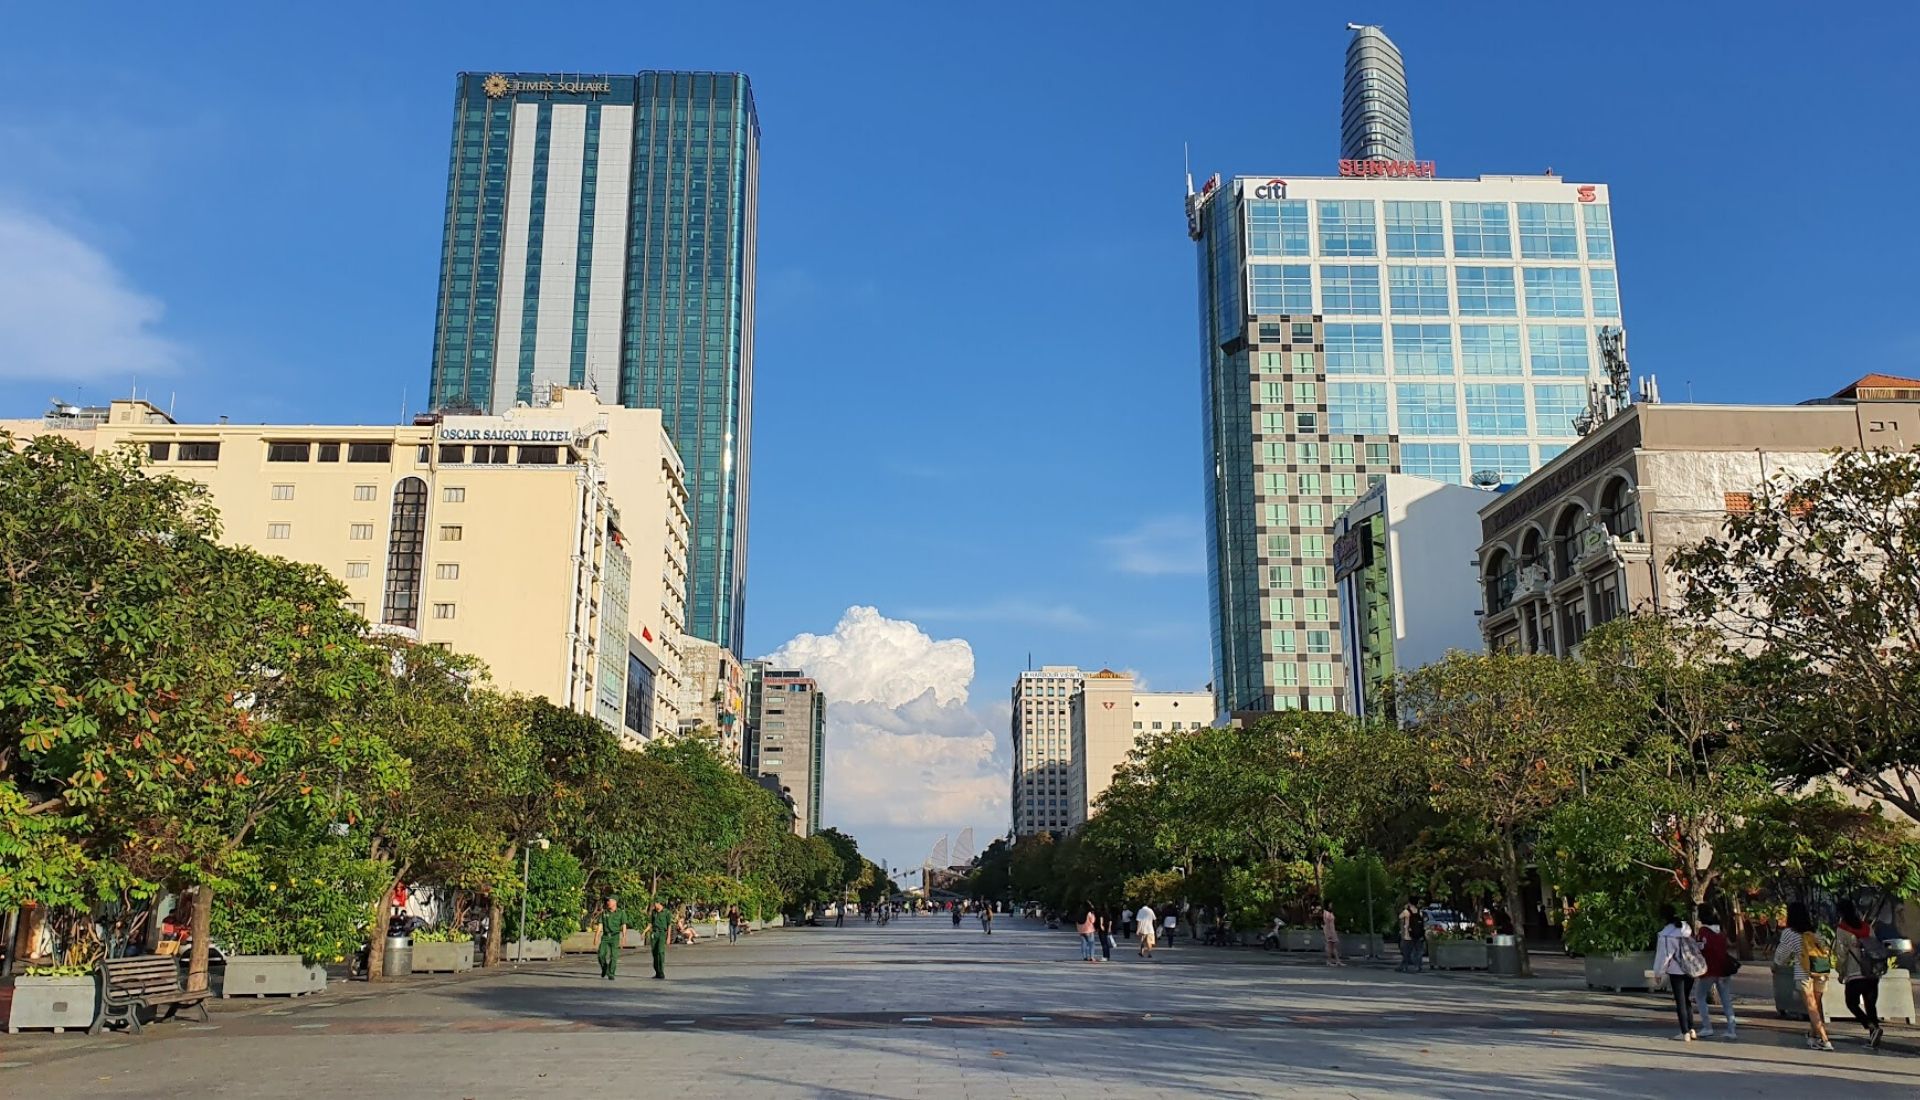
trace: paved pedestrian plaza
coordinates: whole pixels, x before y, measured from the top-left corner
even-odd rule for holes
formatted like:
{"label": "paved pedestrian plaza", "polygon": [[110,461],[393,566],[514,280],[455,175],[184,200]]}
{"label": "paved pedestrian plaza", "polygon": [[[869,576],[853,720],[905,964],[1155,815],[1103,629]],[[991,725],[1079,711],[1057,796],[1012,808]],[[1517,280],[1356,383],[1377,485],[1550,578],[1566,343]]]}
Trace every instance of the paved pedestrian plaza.
{"label": "paved pedestrian plaza", "polygon": [[1475,975],[1402,975],[1388,965],[1328,969],[1309,958],[1178,944],[1149,963],[1123,949],[1109,965],[1079,962],[1077,936],[1014,917],[996,923],[992,937],[943,917],[903,918],[891,924],[780,930],[672,949],[667,982],[652,981],[636,957],[614,983],[600,979],[592,955],[500,972],[417,978],[378,987],[343,983],[306,1000],[217,1002],[209,1025],[180,1020],[149,1027],[139,1038],[33,1034],[0,1037],[0,1096],[21,1098],[201,1096],[618,1097],[911,1097],[1090,1100],[1139,1097],[1411,1096],[1573,1097],[1920,1096],[1920,1048],[1914,1028],[1895,1028],[1887,1051],[1866,1052],[1853,1026],[1833,1024],[1839,1053],[1806,1051],[1799,1026],[1775,1019],[1757,966],[1744,975],[1741,1040],[1678,1043],[1667,996],[1586,993],[1566,960],[1541,960],[1541,976],[1528,982]]}

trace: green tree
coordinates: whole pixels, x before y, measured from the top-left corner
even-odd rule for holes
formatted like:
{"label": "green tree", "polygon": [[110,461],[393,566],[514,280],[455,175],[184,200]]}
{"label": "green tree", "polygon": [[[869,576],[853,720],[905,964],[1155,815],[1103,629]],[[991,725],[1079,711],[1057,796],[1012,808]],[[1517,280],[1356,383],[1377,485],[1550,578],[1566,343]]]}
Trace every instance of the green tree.
{"label": "green tree", "polygon": [[[1542,655],[1456,653],[1406,675],[1397,696],[1425,768],[1431,804],[1438,813],[1478,824],[1495,840],[1504,904],[1516,922],[1524,922],[1524,851],[1532,832],[1576,789],[1581,776],[1613,752],[1619,741],[1599,701],[1591,675],[1583,665]],[[1523,945],[1521,971],[1529,972]]]}
{"label": "green tree", "polygon": [[1727,515],[1723,534],[1675,552],[1669,562],[1678,571],[1687,614],[1700,624],[1728,633],[1750,656],[1747,683],[1755,698],[1754,724],[1764,734],[1776,766],[1793,779],[1812,780],[1829,775],[1920,820],[1920,456],[1909,452],[1859,451],[1838,453],[1829,467],[1812,475],[1777,474],[1752,495],[1752,509]]}
{"label": "green tree", "polygon": [[[561,940],[580,929],[587,914],[585,892],[586,874],[579,861],[563,847],[551,846],[545,849],[535,846],[529,852],[526,900],[526,938]],[[503,933],[508,941],[517,941],[520,936],[520,910],[517,904],[504,909]],[[641,909],[635,904],[630,910],[637,913]]]}

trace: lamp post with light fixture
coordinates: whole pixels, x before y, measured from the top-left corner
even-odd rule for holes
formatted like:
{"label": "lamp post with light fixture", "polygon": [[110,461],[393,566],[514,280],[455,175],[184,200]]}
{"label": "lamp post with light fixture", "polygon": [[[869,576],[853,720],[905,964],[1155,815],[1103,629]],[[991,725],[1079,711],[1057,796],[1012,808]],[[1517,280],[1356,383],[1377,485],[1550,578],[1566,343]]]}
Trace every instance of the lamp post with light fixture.
{"label": "lamp post with light fixture", "polygon": [[523,856],[523,869],[522,896],[520,910],[518,948],[515,961],[516,965],[525,961],[527,931],[526,926],[527,898],[529,890],[531,852],[536,844],[543,851],[550,849],[550,841],[543,836],[537,836],[526,846]]}

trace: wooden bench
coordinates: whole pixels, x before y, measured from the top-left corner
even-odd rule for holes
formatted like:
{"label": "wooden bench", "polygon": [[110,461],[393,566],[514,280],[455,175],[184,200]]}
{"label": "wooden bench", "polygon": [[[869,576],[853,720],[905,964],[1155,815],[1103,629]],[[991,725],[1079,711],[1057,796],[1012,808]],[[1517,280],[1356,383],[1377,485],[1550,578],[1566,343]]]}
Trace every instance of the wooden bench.
{"label": "wooden bench", "polygon": [[204,1001],[209,997],[209,990],[186,991],[182,986],[180,966],[177,957],[152,955],[112,959],[102,962],[101,993],[96,1017],[88,1032],[97,1036],[114,1019],[125,1021],[131,1034],[140,1032],[139,1009],[167,1006],[166,1018],[171,1018],[181,1006],[197,1007],[201,1023],[209,1021]]}

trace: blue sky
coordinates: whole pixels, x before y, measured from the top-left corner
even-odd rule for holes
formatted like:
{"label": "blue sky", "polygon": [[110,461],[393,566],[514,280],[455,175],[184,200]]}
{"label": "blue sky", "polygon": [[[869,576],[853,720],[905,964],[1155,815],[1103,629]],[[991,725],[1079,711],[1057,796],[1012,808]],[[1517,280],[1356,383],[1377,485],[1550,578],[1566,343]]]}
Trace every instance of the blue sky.
{"label": "blue sky", "polygon": [[[1803,4],[1661,5],[1273,4],[1202,10],[1183,5],[502,5],[471,0],[457,5],[15,6],[0,41],[0,416],[36,413],[50,394],[96,401],[139,384],[190,419],[384,421],[419,407],[425,387],[456,70],[739,69],[753,77],[763,125],[760,300],[748,628],[754,654],[834,629],[857,604],[972,647],[971,742],[983,726],[1003,742],[1007,684],[1027,660],[1135,668],[1156,688],[1199,688],[1209,679],[1201,552],[1194,266],[1181,215],[1181,143],[1191,143],[1195,175],[1332,172],[1347,20],[1382,23],[1407,55],[1419,152],[1447,175],[1545,171],[1610,183],[1632,360],[1674,399],[1786,401],[1829,392],[1866,370],[1920,373],[1920,319],[1913,288],[1916,76],[1874,44],[1920,36],[1914,7],[1885,4],[1873,19],[1811,21]],[[950,825],[1003,828],[992,804],[923,806],[926,785],[954,778],[934,765],[899,777],[897,807],[829,804],[829,820],[889,829],[896,861]],[[945,657],[925,685],[949,705],[960,673]],[[975,762],[965,778],[985,798],[989,763]]]}

